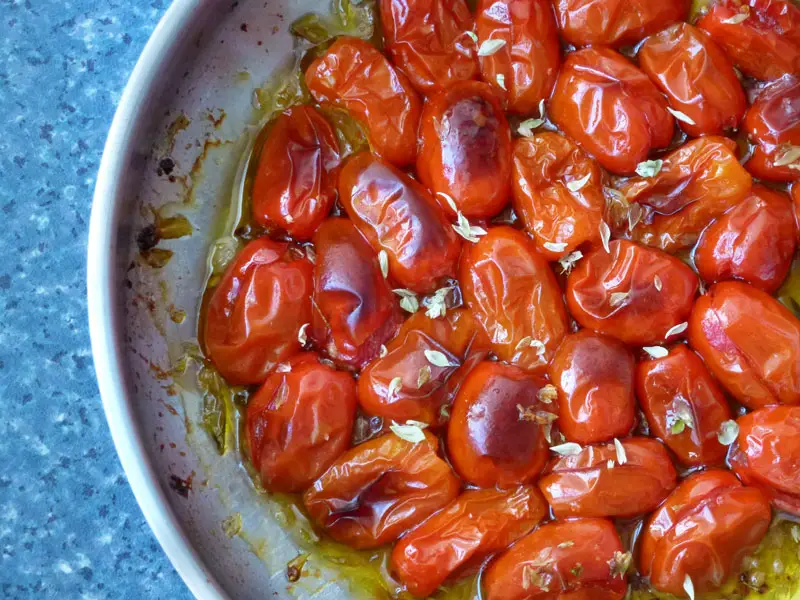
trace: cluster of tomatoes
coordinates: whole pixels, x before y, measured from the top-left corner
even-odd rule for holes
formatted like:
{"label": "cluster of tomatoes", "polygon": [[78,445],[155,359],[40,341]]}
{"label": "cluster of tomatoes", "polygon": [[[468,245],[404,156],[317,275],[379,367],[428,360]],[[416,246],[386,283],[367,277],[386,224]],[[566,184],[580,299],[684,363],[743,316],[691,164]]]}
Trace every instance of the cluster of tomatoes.
{"label": "cluster of tomatoes", "polygon": [[[273,118],[252,190],[254,219],[270,233],[247,243],[208,300],[203,342],[209,357],[230,383],[257,386],[247,406],[247,444],[252,462],[268,491],[300,492],[312,522],[333,539],[362,550],[392,544],[391,571],[414,596],[426,597],[447,580],[482,570],[485,599],[623,599],[632,562],[654,589],[690,598],[721,585],[758,546],[776,509],[800,515],[800,320],[772,296],[788,274],[796,248],[800,185],[786,186],[800,177],[800,9],[789,0],[718,0],[688,24],[689,0],[480,0],[474,16],[464,0],[380,0],[386,53],[360,39],[340,37],[321,51],[304,75],[315,105],[294,106]],[[346,156],[320,106],[347,110],[368,135],[371,151]],[[634,557],[623,545],[612,519],[646,517]]]}

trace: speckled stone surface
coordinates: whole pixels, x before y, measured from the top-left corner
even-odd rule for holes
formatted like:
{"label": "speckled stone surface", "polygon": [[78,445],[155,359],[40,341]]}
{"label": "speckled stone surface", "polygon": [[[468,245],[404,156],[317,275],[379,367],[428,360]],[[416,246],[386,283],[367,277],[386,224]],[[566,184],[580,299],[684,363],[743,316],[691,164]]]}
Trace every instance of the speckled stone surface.
{"label": "speckled stone surface", "polygon": [[187,598],[191,597],[150,531],[136,503],[117,458],[103,414],[92,365],[86,313],[85,254],[92,193],[106,133],[125,82],[145,42],[169,1],[72,0],[68,1],[0,0],[0,123],[0,224],[0,398],[4,407],[0,421],[0,598],[31,598]]}

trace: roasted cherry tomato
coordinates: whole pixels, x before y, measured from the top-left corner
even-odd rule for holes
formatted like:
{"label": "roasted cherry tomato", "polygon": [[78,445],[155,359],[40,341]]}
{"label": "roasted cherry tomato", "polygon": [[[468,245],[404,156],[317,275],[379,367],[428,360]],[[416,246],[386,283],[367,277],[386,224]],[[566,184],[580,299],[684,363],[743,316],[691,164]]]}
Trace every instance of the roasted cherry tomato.
{"label": "roasted cherry tomato", "polygon": [[298,334],[302,326],[311,320],[312,264],[289,249],[288,244],[261,238],[249,243],[229,266],[208,302],[203,333],[205,350],[215,366],[230,384],[247,385],[262,383],[277,363],[287,359],[300,350]]}
{"label": "roasted cherry tomato", "polygon": [[727,212],[705,230],[695,250],[694,258],[699,274],[707,283],[730,279],[741,279],[769,293],[774,292],[785,279],[791,266],[796,244],[796,230],[791,202],[785,194],[772,191],[760,185],[755,185],[747,198]]}
{"label": "roasted cherry tomato", "polygon": [[551,460],[539,482],[539,486],[548,501],[556,518],[577,517],[629,517],[653,511],[676,486],[677,475],[666,448],[657,440],[641,437],[634,437],[612,443],[583,447],[575,454],[570,454]]}
{"label": "roasted cherry tomato", "polygon": [[462,255],[460,269],[460,282],[464,298],[491,341],[493,352],[502,360],[532,371],[543,372],[568,329],[567,315],[558,282],[546,261],[536,251],[534,243],[522,233],[509,227],[493,227],[477,244],[466,246]]}
{"label": "roasted cherry tomato", "polygon": [[800,10],[789,0],[717,0],[706,15],[697,22],[698,26],[706,30],[743,72],[755,78],[768,81],[776,79],[786,74],[800,74]]}
{"label": "roasted cherry tomato", "polygon": [[323,56],[315,60],[306,71],[305,78],[307,86],[317,102],[328,102],[346,109],[365,126],[374,151],[393,164],[403,166],[414,162],[416,155],[416,136],[422,108],[422,102],[406,77],[397,71],[380,51],[364,40],[341,36]]}
{"label": "roasted cherry tomato", "polygon": [[690,466],[723,464],[728,448],[721,444],[718,437],[722,423],[732,418],[730,409],[723,393],[704,365],[701,359],[684,345],[677,345],[670,349],[668,356],[644,361],[636,366],[636,393],[652,433],[663,441],[683,464]]}
{"label": "roasted cherry tomato", "polygon": [[439,196],[443,194],[452,199],[459,211],[468,217],[491,217],[498,213],[509,199],[511,184],[511,134],[499,97],[487,84],[480,82],[460,82],[432,96],[425,105],[420,128],[420,143],[417,161],[417,170],[420,180]]}
{"label": "roasted cherry tomato", "polygon": [[[623,240],[613,240],[608,244],[609,252],[599,246],[579,262],[568,278],[566,295],[568,308],[573,317],[584,327],[613,336],[631,345],[646,345],[663,342],[674,327],[686,321],[691,310],[699,282],[693,271],[679,260],[658,250]],[[668,338],[675,339],[675,334],[671,334]]]}
{"label": "roasted cherry tomato", "polygon": [[524,538],[490,564],[483,578],[486,600],[623,600],[627,590],[626,570],[630,563],[630,554],[625,553],[619,536],[612,522],[604,519],[573,519],[545,524]]}
{"label": "roasted cherry tomato", "polygon": [[479,566],[482,559],[505,548],[532,530],[547,515],[547,505],[536,487],[522,486],[509,491],[489,490],[470,490],[463,493],[448,507],[434,515],[399,541],[394,548],[391,557],[393,570],[414,596],[427,599],[449,577]]}
{"label": "roasted cherry tomato", "polygon": [[690,136],[722,134],[738,127],[747,107],[744,91],[731,63],[725,54],[706,32],[686,23],[678,23],[648,38],[641,47],[638,53],[640,67],[667,96],[671,107],[686,117],[677,119],[679,126]]}
{"label": "roasted cherry tomato", "polygon": [[797,467],[800,462],[800,407],[790,406],[775,406],[756,410],[738,419],[739,431],[736,443],[733,447],[730,457],[730,465],[745,484],[761,489],[771,501],[775,508],[800,516],[800,472]]}
{"label": "roasted cherry tomato", "polygon": [[586,330],[565,337],[549,368],[549,377],[558,390],[559,428],[569,441],[585,444],[608,441],[615,437],[623,437],[630,432],[634,424],[636,404],[634,393],[634,377],[635,359],[631,351],[618,340]]}
{"label": "roasted cherry tomato", "polygon": [[513,163],[513,203],[516,213],[534,238],[537,250],[550,260],[556,260],[585,243],[600,243],[599,227],[604,215],[605,205],[602,184],[602,173],[595,161],[569,139],[555,133],[545,132],[529,138],[519,138],[514,142]]}
{"label": "roasted cherry tomato", "polygon": [[561,36],[569,43],[579,46],[617,46],[631,45],[677,21],[685,19],[689,8],[689,0],[669,0],[662,2],[646,0],[554,0],[553,4],[561,32]]}
{"label": "roasted cherry tomato", "polygon": [[[413,420],[437,426],[447,419],[441,410],[452,403],[456,391],[465,374],[475,365],[472,355],[479,354],[481,359],[488,354],[488,340],[468,309],[448,310],[444,318],[430,319],[422,310],[416,313],[404,323],[398,335],[387,346],[387,354],[371,363],[361,372],[358,387],[360,404],[366,413],[401,422]],[[439,366],[432,364],[426,353],[440,352],[450,366]],[[399,387],[391,383],[397,378],[401,378]]]}
{"label": "roasted cherry tomato", "polygon": [[551,5],[548,0],[480,0],[476,19],[478,40],[480,45],[494,39],[506,43],[495,52],[480,58],[481,71],[484,81],[494,86],[506,99],[509,112],[525,115],[532,114],[542,100],[549,98],[556,80],[560,63],[560,44]]}
{"label": "roasted cherry tomato", "polygon": [[424,441],[413,443],[402,439],[392,432],[361,444],[345,452],[330,467],[304,494],[303,501],[313,522],[334,539],[357,549],[374,548],[395,541],[399,536],[451,502],[459,494],[460,482],[447,463],[437,455],[438,443],[435,437],[426,432]]}
{"label": "roasted cherry tomato", "polygon": [[695,595],[716,590],[733,574],[738,572],[745,557],[756,549],[766,533],[771,520],[771,513],[768,501],[760,491],[742,486],[729,471],[712,470],[695,474],[684,480],[659,509],[651,516],[643,535],[639,560],[641,574],[650,578],[651,585],[657,590],[683,598],[687,597],[685,581],[690,578]]}
{"label": "roasted cherry tomato", "polygon": [[474,79],[477,74],[478,66],[475,42],[466,34],[473,30],[473,18],[465,0],[380,0],[380,13],[387,49],[394,63],[421,93],[428,94],[446,88],[459,81]]}
{"label": "roasted cherry tomato", "polygon": [[559,128],[594,156],[606,169],[619,174],[633,174],[638,164],[646,159],[650,149],[666,147],[674,135],[674,120],[667,110],[667,101],[647,76],[622,55],[610,49],[597,47],[580,50],[568,55],[561,70],[550,104],[550,116]]}
{"label": "roasted cherry tomato", "polygon": [[345,367],[359,368],[377,356],[381,345],[393,337],[400,324],[399,308],[385,279],[382,275],[376,255],[350,220],[335,218],[325,221],[315,234],[316,259],[311,327],[311,336],[319,348],[323,349],[332,360]]}
{"label": "roasted cherry tomato", "polygon": [[247,439],[251,460],[266,490],[277,492],[302,492],[318,477],[350,446],[356,406],[356,387],[352,375],[321,364],[317,355],[312,353],[302,353],[294,357],[272,372],[247,404]]}
{"label": "roasted cherry tomato", "polygon": [[744,128],[753,144],[752,154],[745,166],[754,175],[762,179],[777,181],[791,181],[800,179],[800,78],[793,76],[787,76],[765,88],[747,112],[744,123]]}
{"label": "roasted cherry tomato", "polygon": [[549,405],[540,400],[539,393],[546,383],[543,378],[529,374],[519,368],[495,362],[482,362],[469,373],[456,396],[448,429],[448,452],[455,469],[466,480],[480,487],[498,487],[507,488],[531,481],[540,473],[548,458],[547,430],[557,417]]}
{"label": "roasted cherry tomato", "polygon": [[348,159],[339,177],[339,197],[351,219],[376,252],[385,251],[388,259],[389,273],[402,287],[421,293],[432,293],[444,278],[455,276],[461,249],[461,239],[453,229],[445,212],[421,184],[370,153],[362,153]]}
{"label": "roasted cherry tomato", "polygon": [[800,244],[800,182],[794,183],[791,188],[791,192],[793,209],[795,218],[796,230],[798,234],[798,241]]}
{"label": "roasted cherry tomato", "polygon": [[724,282],[715,285],[696,302],[689,321],[689,343],[703,358],[710,371],[737,400],[751,409],[771,404],[800,404],[800,322],[788,309],[766,293],[741,282]]}

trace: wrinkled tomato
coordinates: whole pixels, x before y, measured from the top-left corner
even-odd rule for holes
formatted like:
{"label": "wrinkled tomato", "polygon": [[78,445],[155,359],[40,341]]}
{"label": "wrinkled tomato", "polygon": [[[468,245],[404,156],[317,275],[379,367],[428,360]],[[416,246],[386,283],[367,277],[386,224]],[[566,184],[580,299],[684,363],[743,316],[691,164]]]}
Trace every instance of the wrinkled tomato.
{"label": "wrinkled tomato", "polygon": [[464,298],[491,341],[493,352],[502,360],[534,372],[543,372],[568,329],[568,322],[561,291],[551,269],[543,257],[537,253],[533,242],[522,233],[509,227],[494,227],[475,244],[465,247],[461,259],[459,280]]}
{"label": "wrinkled tomato", "polygon": [[393,549],[391,558],[393,570],[408,590],[416,597],[427,598],[448,578],[479,566],[482,559],[505,548],[532,530],[547,515],[547,505],[535,487],[522,486],[509,491],[489,490],[470,490],[463,493],[451,504],[402,538]]}
{"label": "wrinkled tomato", "polygon": [[290,249],[288,244],[261,238],[249,243],[228,267],[219,284],[213,291],[207,306],[203,334],[205,350],[215,366],[229,383],[236,385],[260,384],[277,363],[287,359],[300,350],[298,335],[301,327],[311,319],[312,264]]}
{"label": "wrinkled tomato", "polygon": [[744,558],[755,550],[766,533],[771,520],[769,503],[762,493],[755,489],[743,487],[729,471],[712,470],[695,474],[686,479],[651,517],[643,534],[639,561],[641,574],[648,577],[655,590],[687,598],[685,584],[687,576],[691,581],[694,593],[699,594],[716,589],[740,568]]}
{"label": "wrinkled tomato", "polygon": [[339,365],[349,368],[360,368],[379,354],[380,347],[395,334],[400,324],[399,308],[381,270],[375,253],[363,238],[351,221],[339,218],[332,218],[325,221],[315,234],[316,260],[314,275],[313,305],[310,334],[317,346]]}
{"label": "wrinkled tomato", "polygon": [[644,361],[638,364],[636,370],[636,393],[652,433],[663,441],[683,464],[690,466],[723,464],[728,449],[717,439],[722,423],[732,418],[731,411],[723,393],[704,365],[701,359],[684,345],[677,345],[670,349],[668,356]]}
{"label": "wrinkled tomato", "polygon": [[[417,170],[420,180],[439,197],[443,194],[452,199],[459,211],[468,217],[491,217],[498,213],[505,205],[510,196],[511,170],[511,133],[499,97],[487,84],[480,82],[460,82],[432,96],[425,105],[419,132],[420,145],[417,160]],[[443,207],[448,207],[447,202],[442,202]]]}
{"label": "wrinkled tomato", "polygon": [[605,203],[602,186],[602,173],[598,165],[582,150],[567,138],[555,133],[545,132],[529,138],[519,138],[514,142],[513,161],[513,203],[515,211],[533,237],[538,251],[551,261],[556,260],[586,243],[600,243],[599,227],[604,215]]}
{"label": "wrinkled tomato", "polygon": [[422,102],[406,77],[395,69],[382,53],[366,41],[356,38],[340,37],[325,53],[311,64],[305,74],[305,81],[315,100],[320,103],[331,103],[346,109],[365,126],[373,150],[389,162],[403,167],[414,162],[416,155],[416,136],[422,108]]}
{"label": "wrinkled tomato", "polygon": [[479,59],[483,80],[495,87],[500,94],[505,97],[508,111],[523,115],[533,114],[541,100],[545,100],[549,97],[555,83],[561,61],[558,34],[550,2],[546,0],[480,0],[476,20],[479,45],[491,40],[501,40],[506,43],[497,51]]}
{"label": "wrinkled tomato", "polygon": [[274,492],[302,492],[334,462],[350,445],[356,406],[356,392],[355,381],[351,375],[320,363],[315,353],[303,353],[295,356],[272,372],[248,402],[246,415],[248,444],[251,460],[265,488]]}
{"label": "wrinkled tomato", "polygon": [[696,302],[689,321],[689,343],[703,358],[710,371],[739,402],[752,409],[771,404],[800,404],[800,321],[785,307],[769,295],[749,285],[738,282],[724,282],[715,285]]}
{"label": "wrinkled tomato", "polygon": [[608,170],[618,174],[633,174],[638,164],[646,159],[650,149],[667,147],[674,135],[674,120],[667,110],[667,101],[646,75],[622,55],[608,48],[588,48],[568,54],[561,71],[549,106],[551,119],[569,136],[594,156]]}
{"label": "wrinkled tomato", "polygon": [[342,454],[303,495],[304,504],[313,522],[334,539],[357,549],[374,548],[395,541],[399,536],[451,502],[459,494],[460,482],[446,462],[437,455],[438,443],[435,437],[426,432],[424,442],[412,443],[390,433],[355,446]]}

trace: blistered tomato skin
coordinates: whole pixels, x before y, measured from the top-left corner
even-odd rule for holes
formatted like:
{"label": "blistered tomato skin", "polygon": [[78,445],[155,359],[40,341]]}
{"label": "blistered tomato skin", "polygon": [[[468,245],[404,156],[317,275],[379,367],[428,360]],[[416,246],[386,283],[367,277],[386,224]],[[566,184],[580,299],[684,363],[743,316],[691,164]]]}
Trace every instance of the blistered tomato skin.
{"label": "blistered tomato skin", "polygon": [[800,404],[800,321],[785,307],[766,293],[741,282],[723,282],[713,286],[697,300],[689,321],[689,343],[703,358],[706,365],[719,382],[742,404],[752,409],[772,404]]}
{"label": "blistered tomato skin", "polygon": [[651,433],[662,440],[685,466],[720,465],[724,462],[728,447],[722,445],[717,437],[722,423],[732,418],[731,410],[723,393],[704,365],[701,359],[684,345],[677,345],[669,349],[669,356],[643,361],[636,366],[636,395],[650,427]]}
{"label": "blistered tomato skin", "polygon": [[800,155],[796,149],[800,146],[800,79],[796,76],[786,76],[766,88],[753,103],[745,116],[744,127],[750,141],[754,144],[751,156],[745,166],[755,176],[766,180],[787,182],[800,179]]}
{"label": "blistered tomato skin", "polygon": [[[419,179],[436,194],[445,194],[452,198],[459,210],[467,217],[492,217],[503,208],[510,196],[511,182],[511,137],[509,125],[504,114],[500,98],[487,84],[480,82],[460,82],[430,97],[424,108],[419,132],[420,140],[417,168]],[[446,208],[446,202],[440,202]]]}
{"label": "blistered tomato skin", "polygon": [[392,569],[409,591],[418,598],[427,598],[448,578],[466,569],[479,567],[481,559],[505,548],[532,530],[547,515],[547,504],[535,487],[523,486],[507,491],[490,489],[465,491],[451,504],[405,536],[397,543],[391,555]]}
{"label": "blistered tomato skin", "polygon": [[484,81],[493,86],[506,100],[507,111],[522,115],[535,114],[540,101],[548,99],[554,87],[560,64],[560,43],[551,5],[548,0],[480,0],[476,20],[479,47],[488,40],[503,40],[506,44],[496,52],[480,58],[481,73]]}
{"label": "blistered tomato skin", "polygon": [[535,244],[524,234],[510,227],[494,227],[475,244],[465,246],[461,259],[459,279],[464,299],[491,341],[493,351],[500,359],[532,372],[543,373],[559,344],[568,331],[568,321],[561,290],[550,267],[544,258],[536,252]]}
{"label": "blistered tomato skin", "polygon": [[311,263],[289,251],[289,245],[262,238],[250,242],[228,267],[219,284],[214,290],[208,303],[203,333],[205,350],[217,369],[233,385],[261,384],[276,364],[289,358],[300,350],[298,335],[300,328],[311,319],[310,293],[313,287]]}
{"label": "blistered tomato skin", "polygon": [[[800,74],[800,9],[789,0],[720,0],[712,5],[708,13],[697,22],[697,26],[706,30],[740,69],[746,74],[761,80],[770,81],[787,74]],[[743,13],[747,17],[740,20]]]}
{"label": "blistered tomato skin", "polygon": [[625,550],[612,522],[605,519],[576,519],[549,523],[538,528],[492,562],[484,575],[485,600],[623,600],[627,590],[627,577],[611,567]]}
{"label": "blistered tomato skin", "polygon": [[266,489],[273,492],[299,492],[304,490],[332,464],[350,445],[356,406],[356,386],[352,375],[321,364],[317,354],[302,352],[283,364],[290,370],[275,370],[247,403],[247,438],[251,459]]}
{"label": "blistered tomato skin", "polygon": [[586,330],[565,337],[549,368],[549,377],[558,390],[559,419],[558,423],[559,429],[569,441],[585,444],[608,441],[615,437],[623,437],[630,432],[634,424],[636,404],[634,393],[634,377],[635,359],[631,351],[622,343],[615,339]]}
{"label": "blistered tomato skin", "polygon": [[422,109],[422,101],[406,77],[395,69],[382,53],[366,41],[348,37],[339,37],[324,55],[314,61],[305,72],[305,81],[314,99],[320,103],[331,103],[345,109],[366,127],[371,146],[375,152],[389,162],[398,166],[405,166],[413,163],[416,156],[416,135]]}
{"label": "blistered tomato skin", "polygon": [[640,67],[668,98],[671,107],[687,116],[692,123],[678,120],[678,126],[691,136],[719,135],[738,127],[747,107],[744,91],[731,63],[725,54],[706,32],[686,23],[679,23],[649,37],[640,48],[638,55]]}
{"label": "blistered tomato skin", "polygon": [[540,473],[548,458],[548,447],[544,427],[556,419],[551,406],[539,400],[538,393],[546,383],[543,378],[529,374],[519,368],[495,362],[482,362],[472,370],[463,383],[452,408],[448,434],[448,450],[453,467],[465,480],[480,487],[492,487],[509,488],[531,481]]}
{"label": "blistered tomato skin", "polygon": [[727,471],[712,470],[695,474],[686,479],[651,517],[643,535],[640,557],[640,572],[648,577],[654,589],[681,597],[686,597],[684,585],[687,576],[691,579],[695,593],[700,594],[717,589],[740,568],[744,558],[755,550],[766,533],[771,520],[771,512],[767,499],[759,490],[744,487]]}
{"label": "blistered tomato skin", "polygon": [[[532,235],[538,251],[550,261],[555,261],[586,243],[600,243],[600,224],[603,218],[605,206],[602,184],[602,173],[597,163],[581,149],[567,138],[555,133],[546,132],[527,138],[519,138],[514,142],[513,159],[513,207],[528,232]],[[582,186],[572,191],[568,186],[576,186],[583,181]]]}
{"label": "blistered tomato skin", "polygon": [[771,294],[777,290],[786,277],[791,266],[796,244],[796,230],[791,202],[785,194],[773,191],[760,185],[755,185],[747,198],[713,223],[705,230],[695,250],[694,259],[699,273],[705,282],[715,282],[731,279],[740,279]]}
{"label": "blistered tomato skin", "polygon": [[396,300],[381,272],[376,254],[363,238],[351,221],[340,218],[332,218],[325,221],[315,234],[316,262],[314,273],[313,307],[310,331],[310,337],[335,363],[347,368],[360,368],[378,355],[381,345],[393,337],[399,327],[401,320]]}
{"label": "blistered tomato skin", "polygon": [[622,55],[608,48],[587,48],[569,54],[564,62],[549,106],[550,116],[560,129],[595,157],[608,171],[623,175],[632,175],[638,164],[646,159],[650,150],[665,147],[670,143],[674,132],[674,120],[667,110],[667,101],[646,75]]}
{"label": "blistered tomato skin", "polygon": [[[628,344],[643,346],[664,342],[669,330],[687,320],[698,288],[698,278],[690,268],[677,259],[658,250],[623,240],[614,240],[609,243],[609,253],[602,247],[596,248],[580,261],[568,277],[566,295],[568,308],[574,319],[584,327],[610,335]],[[676,335],[671,335],[668,342],[677,339]]]}
{"label": "blistered tomato skin", "polygon": [[622,461],[613,443],[583,447],[579,453],[552,459],[538,483],[556,518],[579,517],[631,517],[653,511],[676,486],[677,475],[666,448],[657,440],[641,437],[635,437],[621,440],[626,460]]}

